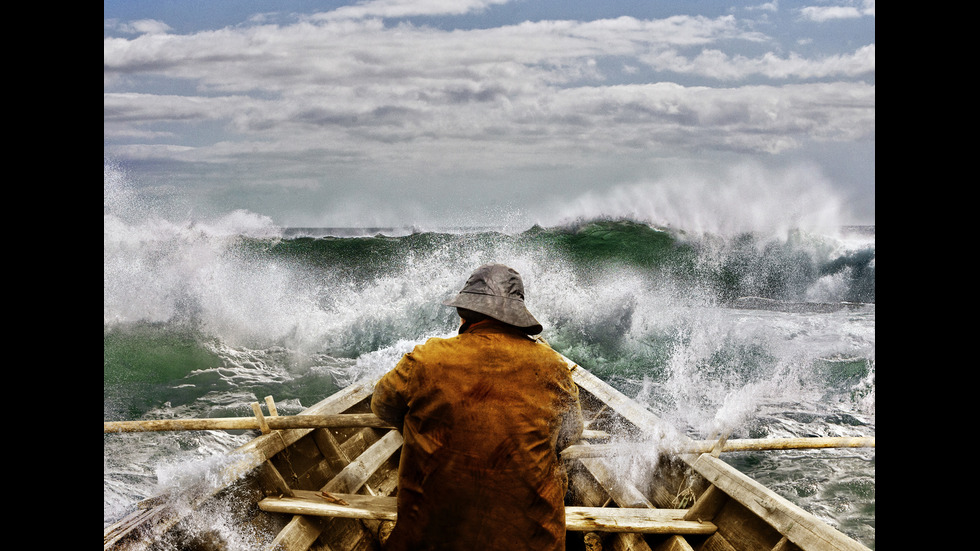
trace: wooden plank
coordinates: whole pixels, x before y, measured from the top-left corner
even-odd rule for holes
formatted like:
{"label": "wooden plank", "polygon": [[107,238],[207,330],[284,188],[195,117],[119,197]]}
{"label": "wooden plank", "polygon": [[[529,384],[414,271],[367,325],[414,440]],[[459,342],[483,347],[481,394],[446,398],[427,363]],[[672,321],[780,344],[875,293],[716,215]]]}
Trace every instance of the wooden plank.
{"label": "wooden plank", "polygon": [[[568,506],[566,510],[566,529],[570,531],[595,532],[628,532],[649,534],[709,535],[717,529],[712,523],[683,520],[686,510],[668,509],[589,507]],[[263,511],[310,516],[382,520],[397,521],[397,498],[384,496],[368,496],[357,494],[331,493],[335,497],[343,500],[347,505],[331,502],[314,492],[297,491],[294,497],[267,497],[258,504]]]}
{"label": "wooden plank", "polygon": [[[871,437],[814,437],[810,438],[737,439],[728,440],[716,449],[716,441],[692,441],[690,446],[671,450],[675,453],[691,454],[712,453],[716,451],[722,453],[748,451],[795,450],[807,450],[837,448],[875,448],[875,438]],[[649,452],[649,446],[642,443],[618,443],[587,446],[579,444],[566,447],[561,453],[562,459],[577,459],[597,457],[611,457],[635,455],[641,455]]]}
{"label": "wooden plank", "polygon": [[[392,430],[374,444],[327,483],[322,490],[334,494],[355,492],[363,486],[378,467],[400,448],[403,440],[399,432]],[[296,514],[277,536],[271,545],[273,549],[284,551],[308,549],[324,529],[323,525],[315,519],[308,517],[306,513]]]}
{"label": "wooden plank", "polygon": [[604,460],[592,458],[583,458],[580,463],[586,468],[609,495],[620,507],[637,507],[650,508],[654,505],[632,484],[614,472]]}
{"label": "wooden plank", "polygon": [[708,538],[699,549],[699,551],[738,551],[722,536],[716,533]]}
{"label": "wooden plank", "polygon": [[580,507],[568,506],[566,510],[566,529],[570,531],[627,532],[650,534],[707,535],[714,532],[717,528],[710,522],[683,521],[683,515],[687,510],[638,508]]}
{"label": "wooden plank", "polygon": [[[576,497],[579,506],[596,506],[605,505],[608,499],[612,499],[621,506],[626,506],[630,502],[638,503],[647,501],[644,497],[640,499],[632,499],[634,494],[641,494],[637,489],[622,491],[622,485],[614,483],[616,477],[608,466],[605,460],[587,460],[580,462],[588,473],[570,472],[569,476],[579,479],[576,488]],[[606,546],[612,551],[651,551],[642,534],[630,533],[615,533],[606,538]],[[583,538],[583,542],[590,551],[601,550],[603,538],[594,532],[588,532]],[[598,487],[583,479],[591,475],[591,481],[597,482]],[[588,434],[595,431],[583,431],[583,442]]]}
{"label": "wooden plank", "polygon": [[349,437],[340,444],[341,453],[349,460],[343,463],[337,471],[341,470],[351,460],[355,459],[371,446],[377,442],[381,437],[372,429],[366,429],[357,432]]}
{"label": "wooden plank", "polygon": [[279,471],[271,461],[265,461],[258,471],[259,486],[266,495],[278,494],[279,495],[292,495],[292,490],[284,479]]}
{"label": "wooden plank", "polygon": [[269,460],[278,469],[289,486],[294,489],[306,489],[311,490],[321,488],[337,471],[331,470],[329,466],[324,460],[323,455],[313,439],[313,434],[309,434],[295,443],[283,452],[276,455]]}
{"label": "wooden plank", "polygon": [[330,430],[323,429],[313,432],[313,439],[327,463],[336,473],[342,470],[346,465],[350,463],[351,459],[344,451],[334,435]]}
{"label": "wooden plank", "polygon": [[379,440],[349,464],[322,489],[332,493],[353,493],[363,486],[376,470],[401,447],[403,440],[400,432],[392,430],[388,432]]}
{"label": "wooden plank", "polygon": [[712,521],[718,528],[717,535],[721,536],[734,547],[741,551],[771,551],[784,536],[775,528],[738,501],[733,499],[727,499]]}
{"label": "wooden plank", "polygon": [[397,517],[397,498],[392,496],[371,496],[359,494],[339,493],[330,494],[344,501],[349,505],[343,505],[331,502],[320,496],[320,492],[306,491],[296,491],[294,496],[268,497],[259,502],[259,507],[262,511],[324,517],[385,520],[395,521]]}
{"label": "wooden plank", "polygon": [[685,516],[686,520],[704,520],[713,519],[724,503],[730,498],[723,492],[713,485],[710,485],[698,498],[693,506],[689,509]]}
{"label": "wooden plank", "polygon": [[694,463],[694,468],[719,489],[748,508],[751,512],[759,516],[803,550],[815,550],[868,551],[868,548],[853,540],[777,494],[720,460],[707,454],[702,454]]}
{"label": "wooden plank", "polygon": [[654,551],[694,551],[692,546],[682,536],[671,536],[655,548]]}
{"label": "wooden plank", "polygon": [[773,548],[771,551],[799,551],[799,548],[785,537],[783,537]]}
{"label": "wooden plank", "polygon": [[104,434],[119,433],[176,431],[231,430],[261,430],[264,434],[272,430],[281,430],[311,428],[341,428],[358,427],[393,428],[390,424],[382,420],[372,413],[328,414],[316,415],[301,414],[293,416],[265,416],[254,402],[255,417],[196,418],[188,419],[168,419],[104,422]]}

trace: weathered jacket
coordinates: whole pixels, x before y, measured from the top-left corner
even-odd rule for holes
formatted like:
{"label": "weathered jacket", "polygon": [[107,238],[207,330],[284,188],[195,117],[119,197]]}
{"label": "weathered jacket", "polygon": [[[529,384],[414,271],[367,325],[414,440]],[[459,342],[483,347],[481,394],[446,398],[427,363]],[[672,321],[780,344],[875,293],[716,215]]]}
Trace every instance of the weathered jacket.
{"label": "weathered jacket", "polygon": [[404,440],[399,469],[398,522],[385,547],[390,550],[565,550],[564,497],[568,482],[555,450],[578,438],[583,428],[577,389],[561,356],[512,327],[491,320],[465,327],[452,339],[431,339],[408,354],[378,384],[371,404],[375,414],[402,429]]}

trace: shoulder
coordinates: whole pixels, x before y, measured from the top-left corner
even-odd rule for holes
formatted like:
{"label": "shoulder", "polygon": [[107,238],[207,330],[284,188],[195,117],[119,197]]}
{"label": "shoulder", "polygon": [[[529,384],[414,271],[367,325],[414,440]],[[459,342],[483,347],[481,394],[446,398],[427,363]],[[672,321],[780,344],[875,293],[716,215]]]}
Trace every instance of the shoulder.
{"label": "shoulder", "polygon": [[429,338],[423,343],[416,345],[409,353],[405,354],[405,358],[420,358],[440,351],[458,345],[460,341],[460,335],[449,337],[433,337]]}
{"label": "shoulder", "polygon": [[531,342],[531,346],[541,354],[550,358],[559,363],[563,366],[567,366],[567,363],[563,355],[558,352],[542,339],[529,336],[525,337]]}
{"label": "shoulder", "polygon": [[546,343],[535,340],[534,346],[538,355],[542,362],[548,364],[552,373],[567,386],[575,386],[573,382],[572,373],[573,367],[564,356],[553,349]]}

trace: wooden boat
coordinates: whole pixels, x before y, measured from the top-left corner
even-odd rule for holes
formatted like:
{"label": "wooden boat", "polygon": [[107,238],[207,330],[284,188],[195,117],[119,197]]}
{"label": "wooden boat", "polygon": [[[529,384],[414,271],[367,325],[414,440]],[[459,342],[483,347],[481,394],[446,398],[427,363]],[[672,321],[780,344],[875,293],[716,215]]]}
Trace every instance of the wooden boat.
{"label": "wooden boat", "polygon": [[[579,392],[588,425],[582,442],[562,452],[571,478],[566,510],[568,549],[599,550],[713,551],[726,550],[811,551],[868,549],[717,458],[720,443],[697,443],[680,436],[681,445],[660,419],[580,366],[567,360]],[[397,464],[402,437],[370,413],[371,384],[352,385],[296,416],[278,417],[270,401],[270,416],[264,416],[256,403],[256,421],[265,433],[231,453],[238,460],[225,471],[229,484],[215,489],[202,488],[160,500],[149,500],[142,508],[105,529],[105,549],[227,549],[217,534],[185,528],[188,512],[220,499],[236,504],[240,527],[252,526],[257,540],[249,543],[250,548],[293,550],[379,550],[381,539],[396,520]],[[604,438],[621,433],[643,436],[636,440],[672,442],[672,453],[660,453],[643,478],[619,476],[611,467],[610,446]],[[265,541],[260,534],[278,534]],[[852,446],[869,446],[865,440]],[[116,431],[107,423],[106,432]]]}

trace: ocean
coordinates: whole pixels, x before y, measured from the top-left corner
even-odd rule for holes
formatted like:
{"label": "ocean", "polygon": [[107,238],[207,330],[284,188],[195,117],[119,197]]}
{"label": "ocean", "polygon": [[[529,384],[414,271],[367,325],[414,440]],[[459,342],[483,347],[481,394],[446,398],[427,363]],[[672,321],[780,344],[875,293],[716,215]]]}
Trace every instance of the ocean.
{"label": "ocean", "polygon": [[[528,307],[545,327],[542,337],[561,352],[696,439],[726,433],[732,438],[835,436],[875,436],[875,235],[873,226],[717,234],[689,231],[628,217],[597,216],[519,228],[280,228],[259,213],[235,212],[194,221],[153,214],[107,171],[104,228],[104,421],[252,415],[250,404],[272,395],[281,414],[294,414],[353,382],[382,375],[410,348],[430,337],[453,335],[459,320],[440,302],[456,293],[475,266],[491,261],[512,265],[525,279]],[[875,458],[874,449],[724,453],[724,460],[873,549],[875,545]],[[251,437],[241,431],[104,435],[104,525],[130,512],[138,500],[208,477],[221,463],[223,454]]]}

